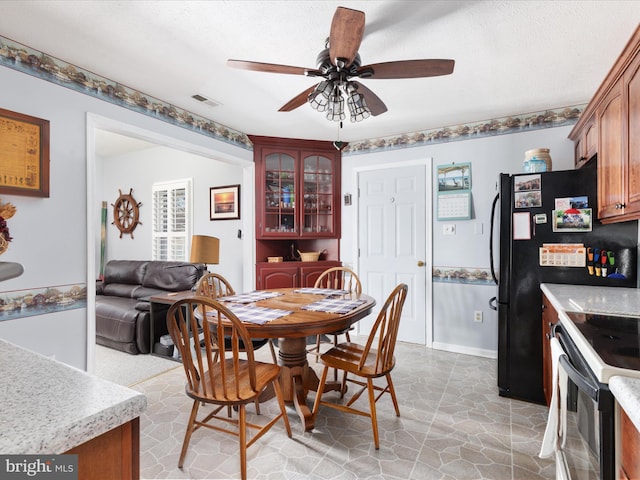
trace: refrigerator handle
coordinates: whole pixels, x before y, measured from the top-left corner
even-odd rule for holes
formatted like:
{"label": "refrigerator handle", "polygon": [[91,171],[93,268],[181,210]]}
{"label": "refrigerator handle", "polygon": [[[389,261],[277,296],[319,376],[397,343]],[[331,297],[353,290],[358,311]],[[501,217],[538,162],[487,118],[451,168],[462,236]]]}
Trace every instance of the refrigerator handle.
{"label": "refrigerator handle", "polygon": [[494,257],[493,246],[494,242],[493,240],[495,224],[495,217],[496,207],[500,196],[501,195],[497,194],[494,199],[492,204],[491,215],[490,233],[489,242],[489,250],[490,262],[491,274],[494,282],[497,286],[499,282],[496,273],[494,263]]}
{"label": "refrigerator handle", "polygon": [[492,310],[496,311],[498,310],[497,301],[497,297],[492,297],[489,301],[489,306]]}

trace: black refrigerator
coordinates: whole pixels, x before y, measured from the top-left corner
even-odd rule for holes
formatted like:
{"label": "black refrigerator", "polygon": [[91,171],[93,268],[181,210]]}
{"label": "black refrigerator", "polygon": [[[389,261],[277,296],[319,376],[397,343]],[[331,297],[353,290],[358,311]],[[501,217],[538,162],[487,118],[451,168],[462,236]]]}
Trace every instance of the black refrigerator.
{"label": "black refrigerator", "polygon": [[[492,208],[490,250],[491,269],[498,288],[497,299],[492,299],[498,312],[498,386],[500,395],[544,405],[542,370],[542,300],[541,283],[636,287],[636,272],[638,233],[638,222],[634,221],[604,225],[597,221],[597,190],[596,167],[575,170],[516,175],[500,174],[497,195]],[[589,258],[601,252],[613,252],[614,266],[607,257],[607,277],[589,271]],[[585,248],[584,260],[587,266],[569,266],[581,261],[579,254],[540,254],[543,245],[558,253],[565,247],[571,252],[571,244],[583,244]],[[494,253],[494,243],[499,249],[499,258]]]}

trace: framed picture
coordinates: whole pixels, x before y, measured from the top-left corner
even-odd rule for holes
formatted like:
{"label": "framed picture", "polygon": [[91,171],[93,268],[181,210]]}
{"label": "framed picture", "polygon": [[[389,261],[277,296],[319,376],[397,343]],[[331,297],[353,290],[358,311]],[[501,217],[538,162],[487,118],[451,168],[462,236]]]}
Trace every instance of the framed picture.
{"label": "framed picture", "polygon": [[442,192],[464,190],[471,190],[471,163],[462,163],[458,164],[441,165],[437,166],[438,182],[438,192]]}
{"label": "framed picture", "polygon": [[2,166],[2,171],[0,177],[0,193],[41,197],[49,197],[49,121],[0,108],[0,162]]}
{"label": "framed picture", "polygon": [[517,208],[527,208],[542,207],[542,202],[541,191],[526,191],[522,192],[515,192],[514,199],[515,204],[514,207]]}
{"label": "framed picture", "polygon": [[566,210],[553,210],[553,216],[554,220],[553,225],[553,232],[583,232],[592,230],[592,208],[580,209],[571,208]]}
{"label": "framed picture", "polygon": [[240,185],[229,185],[231,186],[211,187],[210,190],[210,220],[215,220],[240,219]]}
{"label": "framed picture", "polygon": [[541,174],[535,174],[533,175],[525,175],[514,177],[514,192],[532,191],[541,190]]}

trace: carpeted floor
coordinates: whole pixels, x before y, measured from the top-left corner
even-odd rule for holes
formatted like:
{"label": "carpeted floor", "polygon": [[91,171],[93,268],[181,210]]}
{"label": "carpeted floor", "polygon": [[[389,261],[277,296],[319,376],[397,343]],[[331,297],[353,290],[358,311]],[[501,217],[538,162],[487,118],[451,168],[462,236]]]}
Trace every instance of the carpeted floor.
{"label": "carpeted floor", "polygon": [[124,386],[132,386],[163,373],[173,369],[182,367],[181,363],[171,360],[147,354],[133,355],[96,344],[96,365],[94,374],[99,377]]}

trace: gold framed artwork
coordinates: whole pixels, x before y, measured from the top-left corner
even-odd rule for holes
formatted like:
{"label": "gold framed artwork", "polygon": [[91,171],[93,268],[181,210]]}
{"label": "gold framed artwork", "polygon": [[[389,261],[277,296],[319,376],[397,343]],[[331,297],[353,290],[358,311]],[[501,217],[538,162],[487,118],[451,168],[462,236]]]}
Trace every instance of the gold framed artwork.
{"label": "gold framed artwork", "polygon": [[215,220],[240,219],[240,185],[228,185],[230,186],[212,187],[210,189],[210,220]]}
{"label": "gold framed artwork", "polygon": [[49,121],[0,108],[0,163],[2,167],[0,174],[0,193],[29,196],[44,197],[49,197],[49,167],[50,163],[49,152]]}

